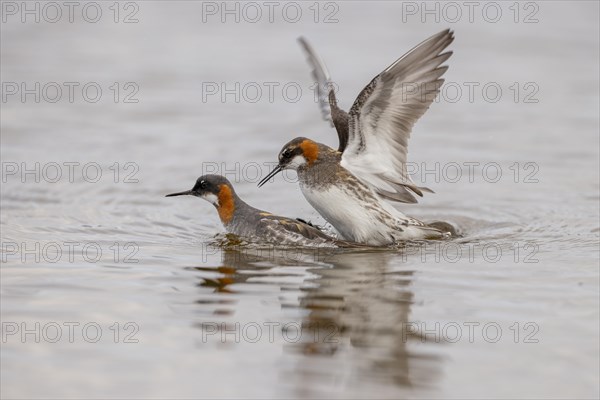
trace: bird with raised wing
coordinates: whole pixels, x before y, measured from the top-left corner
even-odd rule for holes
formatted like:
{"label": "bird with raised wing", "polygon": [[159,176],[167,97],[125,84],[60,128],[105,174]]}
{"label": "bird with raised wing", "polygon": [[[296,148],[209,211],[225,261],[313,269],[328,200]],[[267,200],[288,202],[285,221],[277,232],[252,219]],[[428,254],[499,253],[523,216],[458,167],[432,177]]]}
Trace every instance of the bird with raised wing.
{"label": "bird with raised wing", "polygon": [[278,154],[278,165],[259,183],[260,187],[283,169],[297,170],[301,190],[308,201],[338,232],[342,239],[373,245],[385,245],[412,239],[443,238],[446,232],[407,216],[389,202],[416,203],[415,194],[421,196],[430,189],[417,186],[407,172],[407,157],[408,141],[413,125],[424,114],[436,97],[444,81],[442,77],[449,67],[441,65],[453,55],[451,51],[443,52],[454,40],[453,31],[445,30],[420,43],[375,77],[359,94],[348,113],[339,108],[327,68],[305,39],[299,39],[313,68],[313,75],[318,82],[318,94],[323,115],[332,122],[338,134],[339,146],[337,150],[303,137],[296,138],[286,144]]}

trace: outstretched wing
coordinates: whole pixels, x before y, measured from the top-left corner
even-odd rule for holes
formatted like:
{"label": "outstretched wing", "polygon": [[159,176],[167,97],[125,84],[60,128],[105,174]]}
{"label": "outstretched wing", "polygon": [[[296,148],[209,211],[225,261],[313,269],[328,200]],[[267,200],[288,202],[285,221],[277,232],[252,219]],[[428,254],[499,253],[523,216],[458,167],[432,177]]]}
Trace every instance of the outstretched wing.
{"label": "outstretched wing", "polygon": [[408,174],[406,165],[408,142],[413,125],[426,111],[437,95],[444,81],[441,77],[449,67],[440,65],[451,56],[452,52],[441,53],[454,40],[453,31],[445,30],[431,37],[415,47],[374,78],[361,92],[351,108],[350,113],[348,145],[342,155],[341,165],[365,182],[372,186],[380,195],[390,200],[411,203],[417,202],[412,193],[422,196],[423,191],[433,192],[428,188],[417,187]]}
{"label": "outstretched wing", "polygon": [[336,129],[340,144],[338,150],[343,151],[347,145],[349,115],[337,106],[337,101],[329,72],[323,61],[316,53],[304,37],[299,37],[298,41],[306,54],[307,60],[311,66],[312,70],[312,75],[317,85],[316,90],[320,108],[323,119],[330,122]]}
{"label": "outstretched wing", "polygon": [[312,69],[311,74],[317,85],[316,90],[318,100],[320,109],[323,119],[330,122],[333,127],[333,123],[330,112],[330,108],[328,100],[328,90],[331,83],[330,75],[324,63],[304,37],[299,37],[298,41],[305,53],[308,62]]}

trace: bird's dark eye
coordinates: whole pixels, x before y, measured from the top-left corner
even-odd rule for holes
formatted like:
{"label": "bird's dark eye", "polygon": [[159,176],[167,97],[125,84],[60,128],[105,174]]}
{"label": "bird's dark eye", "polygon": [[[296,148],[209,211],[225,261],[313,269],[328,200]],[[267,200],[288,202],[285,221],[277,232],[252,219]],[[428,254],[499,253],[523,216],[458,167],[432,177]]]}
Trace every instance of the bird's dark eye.
{"label": "bird's dark eye", "polygon": [[202,189],[206,189],[208,185],[208,183],[207,182],[203,180],[203,181],[200,182],[199,187]]}
{"label": "bird's dark eye", "polygon": [[292,153],[292,150],[288,148],[282,153],[282,157],[284,158],[288,158],[291,157]]}

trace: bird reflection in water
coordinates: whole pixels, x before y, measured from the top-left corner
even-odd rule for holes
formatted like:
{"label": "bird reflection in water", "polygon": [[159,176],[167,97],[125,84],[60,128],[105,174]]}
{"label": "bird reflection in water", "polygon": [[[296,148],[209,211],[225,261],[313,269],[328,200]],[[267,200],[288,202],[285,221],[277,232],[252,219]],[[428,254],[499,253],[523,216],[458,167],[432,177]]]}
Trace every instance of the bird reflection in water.
{"label": "bird reflection in water", "polygon": [[[280,251],[254,249],[234,250],[223,249],[222,265],[216,268],[194,267],[198,271],[219,273],[219,277],[203,277],[198,286],[205,288],[214,288],[215,293],[236,296],[234,284],[249,283],[256,277],[263,277],[270,268],[292,266],[315,267],[310,269],[311,277],[298,286],[287,283],[280,283],[280,291],[298,290],[301,294],[297,301],[283,296],[280,300],[282,308],[301,309],[305,316],[289,329],[294,330],[283,336],[294,340],[283,341],[283,348],[299,356],[293,372],[295,382],[309,384],[318,379],[329,381],[337,376],[347,378],[349,373],[361,379],[369,378],[405,387],[430,387],[438,374],[440,360],[428,344],[440,339],[419,334],[409,319],[414,296],[410,288],[414,271],[397,261],[401,258],[397,252],[378,250],[341,250],[329,249]],[[301,397],[305,386],[299,384],[297,394]],[[228,299],[225,303],[233,309],[236,302]],[[390,260],[394,260],[394,268],[390,267]],[[215,310],[214,314],[228,314]],[[298,273],[289,275],[298,277]]]}
{"label": "bird reflection in water", "polygon": [[[419,334],[415,324],[409,318],[414,297],[410,287],[414,271],[406,268],[389,268],[390,259],[399,259],[397,254],[380,251],[333,254],[327,260],[333,267],[318,270],[319,278],[314,281],[314,286],[303,290],[306,295],[300,299],[300,307],[310,311],[302,321],[303,331],[307,333],[305,339],[294,348],[302,353],[325,356],[342,353],[346,363],[350,364],[357,377],[371,376],[378,380],[382,379],[403,386],[429,386],[436,373],[439,357],[426,354],[411,349],[436,338]],[[315,364],[307,358],[305,365],[300,364],[298,373],[305,373],[307,379],[314,379]]]}

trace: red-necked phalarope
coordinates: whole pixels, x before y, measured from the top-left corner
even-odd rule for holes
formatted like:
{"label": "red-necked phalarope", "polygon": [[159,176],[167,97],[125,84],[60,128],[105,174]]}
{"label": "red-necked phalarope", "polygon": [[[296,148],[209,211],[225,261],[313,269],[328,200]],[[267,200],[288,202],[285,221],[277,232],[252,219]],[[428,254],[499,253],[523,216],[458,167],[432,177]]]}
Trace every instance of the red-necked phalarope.
{"label": "red-necked phalarope", "polygon": [[[340,144],[338,150],[302,137],[294,139],[285,145],[279,154],[279,165],[260,182],[259,187],[285,168],[297,171],[302,192],[308,201],[339,233],[343,239],[371,245],[384,245],[403,240],[444,237],[446,233],[405,215],[386,201],[417,203],[412,193],[422,196],[424,191],[432,192],[429,188],[418,187],[408,175],[406,165],[408,141],[412,126],[426,111],[437,95],[444,81],[441,77],[449,67],[441,66],[453,53],[443,52],[454,40],[453,31],[445,30],[431,37],[415,47],[374,78],[360,93],[348,113],[338,107],[327,68],[305,40],[300,39],[313,67],[313,74],[319,81],[321,108],[326,110],[328,101],[330,113],[325,113],[337,130]],[[329,86],[328,94],[322,91]]]}
{"label": "red-necked phalarope", "polygon": [[301,221],[275,215],[252,207],[238,197],[231,184],[226,178],[216,175],[206,175],[199,177],[191,190],[166,195],[166,197],[185,195],[190,195],[203,198],[213,204],[216,208],[221,221],[228,232],[253,241],[260,241],[285,246],[351,247],[359,247],[359,244],[336,239],[329,236],[318,229]]}

